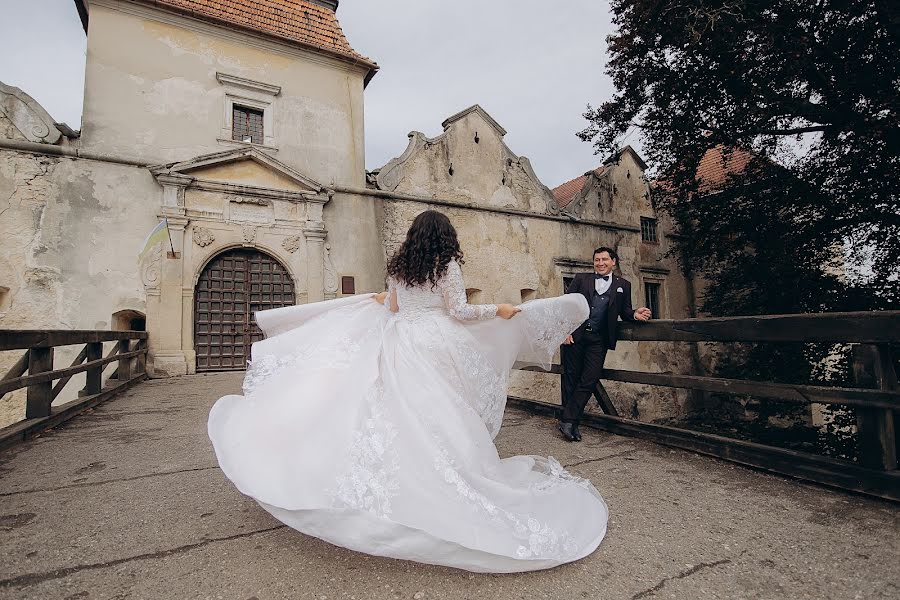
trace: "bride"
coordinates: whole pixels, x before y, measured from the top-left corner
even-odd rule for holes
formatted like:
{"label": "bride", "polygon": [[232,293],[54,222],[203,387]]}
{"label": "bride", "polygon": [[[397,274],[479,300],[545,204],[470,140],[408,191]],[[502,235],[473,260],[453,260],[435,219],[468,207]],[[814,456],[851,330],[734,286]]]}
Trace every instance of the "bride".
{"label": "bride", "polygon": [[590,482],[567,473],[553,457],[519,456],[501,459],[492,441],[500,428],[505,407],[508,373],[516,360],[547,365],[563,339],[588,317],[588,305],[579,293],[519,305],[468,305],[460,267],[463,257],[453,226],[444,214],[427,210],[416,217],[403,244],[388,266],[389,291],[260,312],[255,317],[268,338],[255,344],[241,395],[221,397],[211,410],[207,429],[222,470],[241,492],[251,497],[277,519],[296,530],[356,551],[481,572],[515,572],[550,568],[593,553],[605,535],[608,513],[604,500]]}

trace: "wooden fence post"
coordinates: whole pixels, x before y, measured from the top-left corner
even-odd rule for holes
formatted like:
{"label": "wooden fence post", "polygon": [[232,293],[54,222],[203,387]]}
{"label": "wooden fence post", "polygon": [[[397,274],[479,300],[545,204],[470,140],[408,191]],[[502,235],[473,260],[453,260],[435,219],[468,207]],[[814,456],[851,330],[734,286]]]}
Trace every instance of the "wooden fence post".
{"label": "wooden fence post", "polygon": [[[117,372],[118,374],[118,382],[123,383],[127,382],[131,379],[132,373],[132,367],[133,357],[128,357],[119,360]],[[123,355],[130,352],[131,339],[123,339],[118,342],[118,354]]]}
{"label": "wooden fence post", "polygon": [[[897,446],[893,411],[889,409],[856,407],[861,466],[887,471],[897,469]],[[860,344],[853,347],[853,371],[856,384],[861,387],[889,390],[897,390],[897,379],[891,359],[890,350],[886,345],[882,347],[871,344]]]}
{"label": "wooden fence post", "polygon": [[[140,375],[146,373],[146,353],[138,355],[135,360],[135,375]],[[146,339],[140,339],[136,341],[136,350],[143,350],[147,347]]]}
{"label": "wooden fence post", "polygon": [[[102,386],[102,378],[103,366],[99,366],[88,369],[86,373],[86,384],[80,395],[88,396],[100,393]],[[102,342],[91,342],[87,344],[87,351],[86,362],[103,359],[103,346]]]}
{"label": "wooden fence post", "polygon": [[[46,417],[50,415],[53,396],[53,380],[42,383],[33,384],[27,387],[26,404],[26,419]],[[31,348],[29,352],[29,361],[28,372],[30,376],[53,370],[53,361],[54,351],[53,347]]]}

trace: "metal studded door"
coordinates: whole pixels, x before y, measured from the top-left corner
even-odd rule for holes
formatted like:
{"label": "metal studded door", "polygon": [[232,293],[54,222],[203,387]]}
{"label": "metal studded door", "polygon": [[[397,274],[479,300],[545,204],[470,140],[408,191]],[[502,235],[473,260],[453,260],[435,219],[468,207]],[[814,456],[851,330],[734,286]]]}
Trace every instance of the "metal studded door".
{"label": "metal studded door", "polygon": [[239,249],[225,252],[214,258],[201,273],[195,292],[194,323],[194,343],[198,372],[209,371],[244,370],[250,357],[250,345],[264,337],[253,316],[255,311],[294,305],[294,283],[286,269],[272,257],[255,250]]}

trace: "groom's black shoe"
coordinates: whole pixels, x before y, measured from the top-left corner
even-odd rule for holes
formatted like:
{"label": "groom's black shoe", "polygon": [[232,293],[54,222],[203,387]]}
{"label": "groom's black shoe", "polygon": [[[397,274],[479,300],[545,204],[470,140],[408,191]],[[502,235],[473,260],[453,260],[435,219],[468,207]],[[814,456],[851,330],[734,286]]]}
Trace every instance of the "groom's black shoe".
{"label": "groom's black shoe", "polygon": [[574,423],[560,422],[558,428],[564,437],[569,441],[577,441],[574,430],[575,428]]}
{"label": "groom's black shoe", "polygon": [[573,424],[573,433],[574,441],[579,442],[583,439],[582,438],[579,427],[579,424],[575,423],[577,424]]}

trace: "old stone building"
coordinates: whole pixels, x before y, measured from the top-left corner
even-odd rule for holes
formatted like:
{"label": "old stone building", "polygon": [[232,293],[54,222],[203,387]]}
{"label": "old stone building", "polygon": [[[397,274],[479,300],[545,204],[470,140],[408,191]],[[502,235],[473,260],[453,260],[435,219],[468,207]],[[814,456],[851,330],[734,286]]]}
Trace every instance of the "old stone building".
{"label": "old stone building", "polygon": [[[148,329],[150,370],[158,377],[244,367],[251,342],[260,336],[251,319],[254,310],[383,289],[385,259],[398,246],[413,216],[428,207],[445,211],[457,225],[467,260],[464,270],[472,302],[518,302],[562,293],[567,278],[590,267],[592,249],[601,243],[618,248],[623,275],[635,283],[636,305],[649,301],[660,318],[687,317],[692,302],[689,287],[666,256],[666,232],[649,201],[644,162],[628,147],[595,170],[552,191],[541,182],[528,162],[504,145],[504,128],[477,105],[448,118],[436,139],[413,132],[405,153],[368,175],[364,166],[364,89],[379,67],[350,47],[336,18],[337,1],[76,0],[88,36],[82,131],[58,124],[22,89],[0,87],[0,285],[0,328]],[[690,370],[689,354],[626,343],[610,357],[611,366],[657,370]],[[645,394],[635,385],[614,394],[624,413],[651,419],[678,413],[686,398],[671,390]],[[558,377],[519,373],[514,393],[554,399]],[[169,235],[139,257],[145,236],[164,218]],[[20,418],[17,396],[6,396],[0,425]],[[0,356],[0,370],[17,357]]]}

